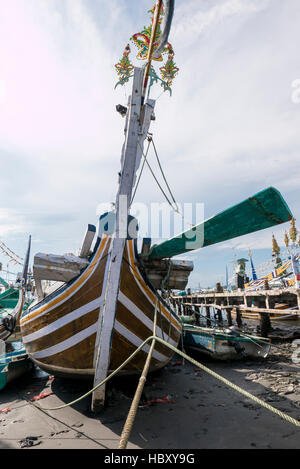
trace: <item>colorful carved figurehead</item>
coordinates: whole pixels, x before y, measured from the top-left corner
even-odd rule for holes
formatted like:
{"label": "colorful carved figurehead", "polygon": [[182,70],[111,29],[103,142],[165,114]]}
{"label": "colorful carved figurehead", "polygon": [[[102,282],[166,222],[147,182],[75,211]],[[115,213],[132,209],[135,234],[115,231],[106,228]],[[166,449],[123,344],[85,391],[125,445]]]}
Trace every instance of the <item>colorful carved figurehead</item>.
{"label": "colorful carved figurehead", "polygon": [[[152,60],[162,63],[166,55],[166,61],[164,65],[159,68],[161,79],[156,73],[153,67],[151,67],[150,75],[152,79],[150,82],[150,87],[155,82],[160,81],[163,88],[171,93],[170,87],[179,70],[174,61],[174,51],[172,45],[168,42],[157,58],[153,53]],[[150,44],[152,35],[152,31],[156,6],[156,3],[152,9],[147,12],[151,14],[151,22],[150,26],[146,27],[145,26],[141,32],[133,34],[130,40],[139,50],[137,56],[137,60],[147,60],[148,58]],[[119,81],[116,86],[120,84],[123,85],[133,76],[132,74],[134,67],[129,60],[130,48],[127,44],[123,56],[119,63],[115,65],[119,77]],[[158,47],[160,38],[162,33],[161,26],[165,12],[162,5],[154,45],[154,53]]]}

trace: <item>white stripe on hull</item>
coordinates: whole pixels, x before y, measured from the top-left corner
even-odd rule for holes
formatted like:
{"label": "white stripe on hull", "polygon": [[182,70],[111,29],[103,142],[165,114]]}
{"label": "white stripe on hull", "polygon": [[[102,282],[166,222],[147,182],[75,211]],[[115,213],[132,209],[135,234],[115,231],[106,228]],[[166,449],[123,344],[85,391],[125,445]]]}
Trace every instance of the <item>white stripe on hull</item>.
{"label": "white stripe on hull", "polygon": [[[151,332],[153,333],[153,328],[154,324],[153,321],[146,316],[131,300],[120,291],[118,299],[129,311],[147,327],[148,327]],[[168,342],[174,346],[176,347],[177,346],[177,342],[173,341],[168,335],[165,331],[164,334],[161,329],[157,325],[156,333],[158,337],[164,339],[167,335]],[[177,330],[173,325],[173,329]]]}
{"label": "white stripe on hull", "polygon": [[69,338],[53,346],[42,350],[37,352],[29,353],[32,357],[37,359],[46,358],[65,351],[69,348],[73,347],[73,346],[78,344],[96,332],[97,328],[97,323],[94,324],[76,334]]}
{"label": "white stripe on hull", "polygon": [[[141,282],[137,279],[132,266],[130,255],[130,251],[129,246],[127,240],[127,249],[129,261],[129,267],[132,275],[135,281],[139,288],[147,299],[153,306],[153,308],[155,308],[155,304],[151,298],[147,293],[144,288]],[[181,328],[181,324],[179,320],[173,315],[172,316],[171,310],[169,313],[174,319],[180,328]],[[143,282],[145,282],[144,281],[140,272],[136,265],[135,266],[135,270]],[[161,312],[163,316],[164,316],[166,320],[170,321],[170,319],[163,312],[162,308],[161,307]],[[155,296],[157,295],[153,292],[151,293]],[[179,329],[178,332],[180,332]]]}
{"label": "white stripe on hull", "polygon": [[89,313],[97,308],[100,308],[102,301],[102,295],[100,297],[88,303],[55,321],[52,323],[42,328],[37,331],[27,335],[23,336],[23,344],[28,343],[41,338],[45,336],[55,332],[62,327]]}
{"label": "white stripe on hull", "polygon": [[[138,348],[142,343],[144,341],[138,337],[116,320],[114,329]],[[164,361],[168,360],[168,357],[154,350],[152,356],[155,358],[159,361]],[[144,352],[148,353],[150,349],[150,347],[147,343],[142,349]]]}
{"label": "white stripe on hull", "polygon": [[[40,359],[49,357],[62,352],[78,344],[84,340],[89,337],[97,331],[97,323],[94,324],[74,335],[68,339],[57,344],[53,346],[43,350],[31,353],[29,354],[35,359]],[[138,337],[133,333],[117,321],[115,323],[115,330],[120,333],[123,337],[137,347],[144,341]],[[169,358],[154,350],[153,357],[160,361],[164,361]],[[148,353],[150,347],[146,344],[142,350]]]}
{"label": "white stripe on hull", "polygon": [[[39,330],[25,336],[23,336],[23,343],[26,344],[42,338],[47,335],[54,333],[62,327],[100,307],[102,302],[102,296],[91,302],[75,310],[54,322],[44,327]],[[129,299],[121,292],[119,294],[119,301],[139,320],[147,327],[149,328],[149,335],[151,335],[153,330],[153,322]],[[162,330],[157,326],[157,336],[163,338],[166,334],[162,335]],[[169,341],[172,345],[177,346],[177,343],[168,337]],[[49,349],[44,350],[55,350],[55,345]]]}

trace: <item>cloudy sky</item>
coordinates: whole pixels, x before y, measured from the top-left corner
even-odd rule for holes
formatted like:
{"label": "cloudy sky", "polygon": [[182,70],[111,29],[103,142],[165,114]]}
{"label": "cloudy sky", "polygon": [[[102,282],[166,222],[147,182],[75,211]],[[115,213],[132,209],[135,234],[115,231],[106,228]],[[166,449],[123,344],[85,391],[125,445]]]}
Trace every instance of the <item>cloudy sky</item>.
{"label": "cloudy sky", "polygon": [[[100,203],[115,201],[123,135],[124,120],[115,111],[116,103],[126,104],[131,87],[113,89],[117,81],[114,65],[118,62],[131,35],[149,24],[148,10],[153,6],[154,0],[0,0],[0,153],[1,161],[0,240],[22,257],[25,253],[28,235],[32,234],[32,253],[41,252],[58,253],[77,252],[88,223],[97,224],[97,208]],[[175,60],[181,71],[174,82],[172,99],[167,93],[162,95],[159,85],[153,92],[153,98],[158,98],[156,106],[156,120],[151,129],[162,164],[177,201],[181,203],[204,203],[205,219],[269,186],[274,186],[280,191],[299,223],[300,141],[300,84],[299,31],[300,3],[296,0],[176,0],[176,8],[170,40],[175,50]],[[190,279],[190,287],[212,285],[217,281],[224,281],[226,264],[231,265],[234,256],[245,257],[251,247],[255,262],[260,263],[271,258],[271,238],[273,231],[282,245],[285,225],[206,248],[186,257],[195,260],[195,270]],[[135,200],[140,203],[163,202],[163,197],[146,169]],[[141,66],[135,59],[137,51],[132,45],[132,62]],[[7,258],[0,253],[0,262],[7,266]],[[155,157],[151,153],[149,157],[155,169]],[[15,271],[18,267],[10,264],[8,269]]]}

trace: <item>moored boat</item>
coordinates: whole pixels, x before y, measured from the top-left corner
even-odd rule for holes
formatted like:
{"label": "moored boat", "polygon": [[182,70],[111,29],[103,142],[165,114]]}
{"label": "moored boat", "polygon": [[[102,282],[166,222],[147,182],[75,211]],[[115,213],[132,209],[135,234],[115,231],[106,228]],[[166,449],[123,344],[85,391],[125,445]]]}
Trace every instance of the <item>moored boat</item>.
{"label": "moored boat", "polygon": [[252,358],[266,358],[270,350],[271,344],[270,339],[266,339],[252,334],[247,334],[236,329],[229,328],[225,330],[224,329],[200,327],[191,324],[185,323],[183,327],[183,344],[184,348],[209,355],[219,360],[240,359],[245,357]]}
{"label": "moored boat", "polygon": [[[149,92],[153,84],[160,81],[165,91],[169,91],[178,70],[174,62],[174,51],[168,39],[174,8],[174,0],[165,0],[165,27],[160,29],[163,10],[163,0],[157,0],[152,12],[152,26],[133,36],[134,41],[140,49],[139,58],[148,60],[145,68],[134,67],[129,60],[130,46],[126,47],[122,59],[116,66],[120,79],[117,85],[123,85],[133,78],[132,92],[127,106],[119,105],[116,110],[125,118],[125,141],[122,151],[119,183],[114,212],[101,215],[97,236],[95,226],[89,225],[77,256],[37,253],[34,259],[33,270],[38,299],[23,315],[20,322],[23,341],[27,352],[37,365],[51,374],[83,379],[93,378],[95,386],[102,382],[110,371],[116,370],[147,339],[151,338],[154,332],[167,343],[176,347],[179,343],[182,331],[182,324],[166,295],[168,290],[185,288],[193,265],[185,261],[171,260],[177,255],[275,225],[290,220],[291,214],[280,193],[273,188],[269,188],[194,227],[187,231],[157,245],[151,246],[151,240],[144,240],[141,252],[137,248],[137,221],[130,216],[130,210],[137,172],[144,153],[143,148],[146,139],[151,142],[149,131],[151,121],[156,119],[154,112],[155,101],[149,98]],[[163,367],[171,360],[173,353],[166,345],[156,342],[149,371]],[[147,344],[122,370],[123,374],[140,373],[151,347]],[[152,60],[162,61],[164,53],[168,57],[165,66],[160,68],[162,79],[158,78],[152,66]],[[93,408],[104,401],[106,387],[102,386],[94,394]],[[58,282],[50,293],[44,290],[43,284],[45,280]]]}
{"label": "moored boat", "polygon": [[[25,348],[20,344],[21,348],[17,350],[13,350],[10,352],[4,353],[0,355],[0,391],[8,384],[33,369],[33,364],[25,350]],[[5,344],[4,343],[4,347],[1,347],[2,352],[5,348]]]}
{"label": "moored boat", "polygon": [[15,331],[16,324],[22,313],[24,306],[24,294],[22,288],[12,288],[5,292],[0,295],[0,339],[5,340]]}
{"label": "moored boat", "polygon": [[10,287],[6,282],[2,280],[2,284],[5,286],[6,290],[0,294],[0,340],[4,340],[4,341],[14,333],[19,325],[19,321],[23,312],[29,307],[33,300],[32,298],[28,299],[26,290],[27,282],[28,270],[31,242],[31,237],[29,237],[29,241],[21,277],[15,284]]}
{"label": "moored boat", "polygon": [[[100,307],[103,303],[103,285],[107,271],[107,260],[113,237],[104,235],[97,240],[95,251],[90,260],[89,265],[76,280],[68,283],[24,313],[21,323],[23,341],[27,351],[39,367],[51,373],[70,377],[93,378],[95,370],[94,365],[94,354]],[[157,331],[159,337],[168,339],[172,345],[177,346],[181,333],[181,324],[173,311],[143,277],[136,264],[136,249],[134,240],[127,240],[122,267],[111,349],[111,357],[109,370],[114,370],[146,339],[152,334],[155,303],[159,303],[161,324]],[[157,345],[153,355],[152,370],[157,369],[167,364],[173,354],[165,347]],[[144,350],[125,368],[124,373],[135,373],[139,371],[146,357],[149,347],[145,346]]]}

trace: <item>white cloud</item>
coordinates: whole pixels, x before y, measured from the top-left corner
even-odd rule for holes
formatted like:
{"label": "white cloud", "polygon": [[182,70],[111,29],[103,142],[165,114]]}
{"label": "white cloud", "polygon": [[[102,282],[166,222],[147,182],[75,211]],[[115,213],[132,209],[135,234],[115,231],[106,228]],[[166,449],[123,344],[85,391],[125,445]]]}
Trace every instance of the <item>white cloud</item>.
{"label": "white cloud", "polygon": [[18,233],[22,233],[24,230],[24,222],[23,217],[14,210],[5,208],[0,208],[0,237],[5,237],[12,234]]}
{"label": "white cloud", "polygon": [[177,21],[174,26],[174,30],[172,34],[175,40],[181,41],[185,43],[185,45],[195,41],[195,37],[198,38],[207,33],[211,28],[215,28],[227,19],[238,16],[238,19],[242,19],[246,16],[254,14],[265,9],[269,5],[269,0],[228,0],[216,2],[209,2],[212,6],[205,9],[205,5],[201,5],[199,9],[199,0],[191,0],[181,4],[176,12]]}

